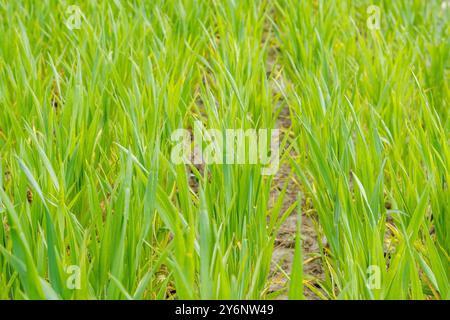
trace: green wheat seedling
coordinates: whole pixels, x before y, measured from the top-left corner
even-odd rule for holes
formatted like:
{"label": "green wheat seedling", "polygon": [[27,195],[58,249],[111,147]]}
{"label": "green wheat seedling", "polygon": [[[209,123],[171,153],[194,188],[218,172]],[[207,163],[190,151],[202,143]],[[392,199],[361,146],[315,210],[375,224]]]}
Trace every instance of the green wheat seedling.
{"label": "green wheat seedling", "polygon": [[[274,298],[371,299],[450,299],[450,121],[449,117],[450,11],[441,6],[441,1],[398,0],[368,1],[285,0],[231,1],[162,0],[150,1],[6,1],[0,0],[0,299],[270,299]],[[280,170],[273,176],[261,174],[262,164],[176,164],[171,161],[171,134],[178,129],[193,130],[196,122],[224,133],[227,129],[280,129]],[[293,215],[291,263],[286,271],[273,257],[278,249],[278,232]],[[311,219],[316,228],[314,240],[318,248],[315,254],[304,249],[305,227],[301,219]],[[379,29],[368,28],[368,6],[379,7]],[[311,257],[319,261],[321,274],[308,274],[307,267]],[[248,153],[251,147],[248,143],[233,146]],[[273,282],[281,273],[282,285],[274,290]]]}

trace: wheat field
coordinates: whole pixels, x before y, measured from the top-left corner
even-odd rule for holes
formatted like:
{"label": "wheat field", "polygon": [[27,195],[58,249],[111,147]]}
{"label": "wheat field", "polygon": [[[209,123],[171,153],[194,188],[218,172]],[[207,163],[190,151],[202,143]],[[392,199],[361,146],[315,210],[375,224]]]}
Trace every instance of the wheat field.
{"label": "wheat field", "polygon": [[[450,299],[450,2],[434,0],[223,0],[112,1],[0,0],[0,299],[171,299]],[[191,158],[174,158],[174,151],[188,152]],[[243,159],[226,158],[231,150]]]}

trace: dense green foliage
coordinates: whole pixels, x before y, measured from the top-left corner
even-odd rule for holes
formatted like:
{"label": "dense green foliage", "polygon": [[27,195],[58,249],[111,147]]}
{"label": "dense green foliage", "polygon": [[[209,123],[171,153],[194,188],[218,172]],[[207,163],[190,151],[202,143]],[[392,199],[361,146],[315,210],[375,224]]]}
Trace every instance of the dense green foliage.
{"label": "dense green foliage", "polygon": [[[304,283],[322,299],[450,299],[450,80],[450,10],[436,0],[340,0],[204,1],[194,0],[112,1],[0,0],[0,299],[187,299],[200,298],[269,299],[286,293],[291,298],[303,298]],[[191,128],[197,119],[209,128],[277,128],[280,112],[288,110],[292,126],[283,130],[281,162],[290,167],[290,178],[298,182],[301,193],[284,211],[285,191],[273,197],[274,177],[261,175],[261,165],[175,165],[171,160],[171,133],[177,128]],[[280,292],[270,292],[270,267],[278,228],[288,215],[301,213],[309,205],[316,220],[324,276],[307,282],[302,271],[301,226],[299,222],[292,274],[286,274],[287,284]],[[66,27],[69,5],[78,5],[83,13],[80,30]],[[380,30],[369,30],[367,8],[374,3],[381,8]],[[371,265],[380,267],[380,288],[367,286],[367,270]],[[76,291],[67,286],[70,266],[80,267],[80,288]]]}

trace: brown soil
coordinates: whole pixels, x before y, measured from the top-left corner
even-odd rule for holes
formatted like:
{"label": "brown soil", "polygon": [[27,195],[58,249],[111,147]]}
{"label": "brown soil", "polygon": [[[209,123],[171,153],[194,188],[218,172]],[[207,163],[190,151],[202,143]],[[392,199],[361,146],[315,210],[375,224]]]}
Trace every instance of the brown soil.
{"label": "brown soil", "polygon": [[[280,293],[278,299],[287,299],[288,280],[287,276],[290,276],[291,272],[295,248],[295,240],[297,229],[298,208],[295,208],[279,229],[275,242],[272,259],[269,293],[274,292]],[[303,269],[305,282],[306,281],[313,285],[317,283],[317,279],[322,279],[324,275],[320,257],[320,251],[317,234],[315,228],[312,214],[313,210],[307,206],[304,198],[300,204],[302,216],[301,231],[303,256],[304,262]],[[294,175],[293,168],[285,162],[280,164],[280,167],[273,181],[270,199],[272,204],[276,201],[287,182],[287,188],[280,215],[280,217],[297,201],[301,188],[298,177]],[[270,47],[266,67],[266,73],[269,78],[276,77],[278,82],[279,86],[289,81],[288,79],[280,79],[283,75],[281,67],[278,63],[278,58],[280,54],[279,48],[275,46]],[[292,123],[289,108],[284,106],[278,118],[276,127],[280,129],[280,143],[287,134],[292,136],[291,127]],[[280,158],[285,152],[289,152],[292,158],[296,158],[299,156],[293,148],[289,148],[289,138],[284,150],[280,150]],[[306,299],[313,300],[320,298],[305,286],[304,294]],[[275,94],[280,94],[278,87],[272,80],[272,89]],[[272,37],[273,35],[268,25],[265,37]]]}
{"label": "brown soil", "polygon": [[[292,264],[294,255],[296,230],[297,226],[298,209],[296,208],[281,226],[276,237],[272,260],[271,273],[271,284],[268,292],[283,292],[277,297],[280,299],[287,299],[287,275],[291,275]],[[301,232],[304,263],[304,276],[306,281],[313,283],[318,279],[323,278],[323,272],[319,257],[320,254],[317,236],[312,218],[308,213],[305,201],[302,201],[301,205],[302,219],[302,228]],[[278,198],[283,188],[287,182],[287,189],[280,214],[281,215],[296,202],[300,191],[299,179],[293,175],[292,170],[288,163],[283,163],[275,176],[271,193],[272,202]],[[281,113],[277,123],[281,133],[280,141],[283,139],[284,135],[289,134],[291,124],[289,112],[286,107]],[[319,299],[312,291],[305,287],[305,298],[312,300]],[[291,148],[290,152],[292,157],[298,156]]]}

